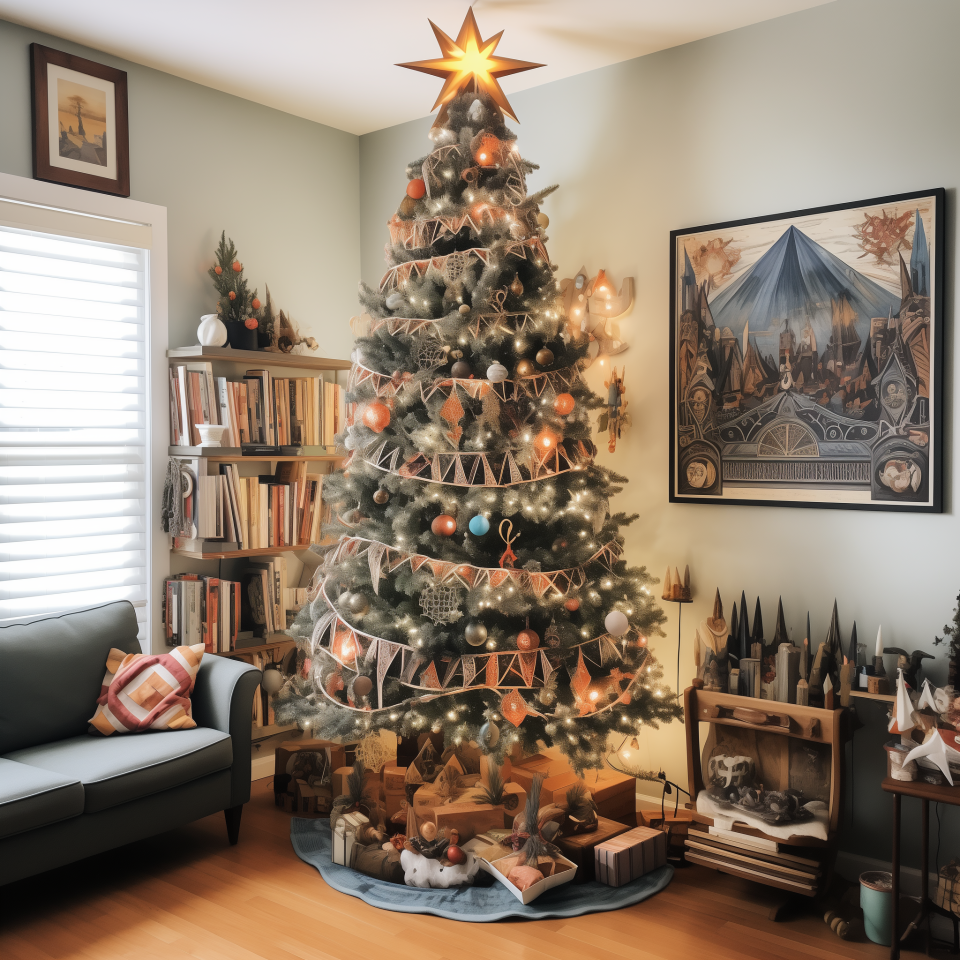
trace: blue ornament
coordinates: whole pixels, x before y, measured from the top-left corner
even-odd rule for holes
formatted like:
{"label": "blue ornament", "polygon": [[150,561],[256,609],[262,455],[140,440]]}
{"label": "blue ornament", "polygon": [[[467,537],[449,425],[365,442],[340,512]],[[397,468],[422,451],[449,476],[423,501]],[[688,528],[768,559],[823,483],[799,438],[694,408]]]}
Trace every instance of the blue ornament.
{"label": "blue ornament", "polygon": [[490,530],[490,524],[486,517],[479,515],[475,515],[469,522],[469,528],[470,532],[477,536],[483,536]]}

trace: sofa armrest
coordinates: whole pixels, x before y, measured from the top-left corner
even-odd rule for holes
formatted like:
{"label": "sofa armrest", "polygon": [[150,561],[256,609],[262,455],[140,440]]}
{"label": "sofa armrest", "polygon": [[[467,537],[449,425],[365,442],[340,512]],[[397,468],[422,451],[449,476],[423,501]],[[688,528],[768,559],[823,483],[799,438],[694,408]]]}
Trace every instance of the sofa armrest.
{"label": "sofa armrest", "polygon": [[192,696],[193,716],[198,725],[217,729],[231,736],[233,759],[232,767],[231,806],[237,806],[249,801],[251,777],[251,736],[253,695],[261,680],[261,673],[251,665],[223,657],[206,655],[201,662]]}

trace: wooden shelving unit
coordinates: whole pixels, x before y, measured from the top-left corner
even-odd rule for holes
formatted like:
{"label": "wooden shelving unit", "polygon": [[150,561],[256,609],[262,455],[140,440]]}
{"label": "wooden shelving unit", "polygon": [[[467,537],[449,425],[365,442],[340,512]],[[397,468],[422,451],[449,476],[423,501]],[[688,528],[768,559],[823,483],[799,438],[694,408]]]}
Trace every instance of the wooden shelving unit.
{"label": "wooden shelving unit", "polygon": [[[236,350],[226,347],[193,346],[168,349],[167,357],[171,362],[202,361],[239,364],[247,368],[285,367],[304,371],[337,373],[351,369],[351,361],[302,355]],[[332,453],[318,453],[316,447],[310,448],[311,452],[299,455],[265,454],[244,455],[238,448],[169,446],[169,455],[178,457],[203,458],[212,463],[269,463],[302,461],[329,464],[328,471],[344,459],[343,455]],[[199,553],[181,549],[171,549],[173,554],[198,560],[227,560],[271,556],[281,553],[295,553],[309,550],[310,543],[229,551],[207,551]],[[281,651],[285,654],[296,642],[286,634],[275,634],[261,643],[215,654],[222,657],[251,658],[259,654]],[[296,724],[259,726],[252,724],[252,739],[254,743],[298,729]]]}
{"label": "wooden shelving unit", "polygon": [[857,691],[851,690],[850,695],[851,697],[892,703],[896,701],[896,696],[893,694],[876,694],[865,691]]}
{"label": "wooden shelving unit", "polygon": [[167,350],[167,357],[172,360],[183,361],[229,361],[246,364],[253,364],[258,368],[273,366],[290,367],[304,370],[325,371],[349,370],[351,366],[350,361],[295,354],[273,353],[262,351],[254,351],[238,350],[227,347],[193,346],[174,348]]}

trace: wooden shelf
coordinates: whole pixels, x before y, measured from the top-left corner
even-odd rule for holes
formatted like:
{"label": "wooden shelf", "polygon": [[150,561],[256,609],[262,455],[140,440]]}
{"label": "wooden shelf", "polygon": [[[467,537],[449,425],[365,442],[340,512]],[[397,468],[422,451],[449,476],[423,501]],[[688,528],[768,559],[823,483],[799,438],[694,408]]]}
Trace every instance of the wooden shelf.
{"label": "wooden shelf", "polygon": [[[194,448],[170,447],[170,456],[179,456],[202,457],[215,462],[271,462],[294,461],[321,462],[336,462],[344,459],[345,455],[340,454],[306,455],[288,456],[276,455],[252,456],[235,453],[230,448],[223,452],[213,452],[218,448]],[[182,453],[186,450],[196,451],[201,450],[205,452]]]}
{"label": "wooden shelf", "polygon": [[186,347],[172,348],[167,351],[167,357],[172,360],[191,361],[213,360],[237,362],[258,367],[278,366],[321,371],[350,370],[351,362],[346,360],[260,351],[237,350],[227,347],[218,347],[202,346],[200,344]]}
{"label": "wooden shelf", "polygon": [[901,781],[886,777],[881,783],[881,788],[887,792],[924,799],[938,803],[942,802],[954,805],[960,805],[960,786],[952,787],[948,784],[936,785],[927,783],[923,781]]}
{"label": "wooden shelf", "polygon": [[249,549],[229,552],[206,552],[202,553],[179,549],[173,549],[171,553],[189,557],[200,560],[215,559],[226,559],[265,556],[269,556],[279,552],[307,552],[312,544],[298,544],[296,545],[288,545]]}
{"label": "wooden shelf", "polygon": [[277,649],[279,647],[289,645],[295,645],[295,640],[284,634],[276,634],[274,638],[262,644],[251,646],[238,647],[228,652],[214,652],[213,655],[225,657],[230,657],[252,655]]}
{"label": "wooden shelf", "polygon": [[897,697],[893,694],[876,694],[865,691],[857,691],[851,690],[850,695],[852,697],[894,703]]}

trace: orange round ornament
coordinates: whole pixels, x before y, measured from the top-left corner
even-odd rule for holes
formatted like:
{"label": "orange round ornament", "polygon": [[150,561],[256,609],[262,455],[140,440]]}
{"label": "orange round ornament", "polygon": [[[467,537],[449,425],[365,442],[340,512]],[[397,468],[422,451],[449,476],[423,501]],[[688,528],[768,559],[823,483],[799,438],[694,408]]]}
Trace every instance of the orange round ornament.
{"label": "orange round ornament", "polygon": [[254,310],[259,310],[261,307],[261,302],[258,297],[254,297],[252,301],[251,305]]}
{"label": "orange round ornament", "polygon": [[214,271],[217,275],[221,275],[223,271],[221,266],[217,265],[214,267]]}
{"label": "orange round ornament", "polygon": [[415,200],[421,199],[426,194],[426,186],[423,179],[418,178],[409,181],[406,190],[408,196]]}
{"label": "orange round ornament", "polygon": [[539,647],[540,639],[537,633],[529,628],[527,628],[519,632],[516,639],[517,647],[520,651],[527,652],[535,650]]}
{"label": "orange round ornament", "polygon": [[251,317],[245,320],[244,324],[247,329],[254,330],[258,328],[258,322],[257,318]]}
{"label": "orange round ornament", "polygon": [[236,293],[233,291],[229,291],[228,296],[231,301],[235,300],[236,298]]}
{"label": "orange round ornament", "polygon": [[443,514],[435,517],[431,524],[431,529],[434,534],[438,536],[451,536],[456,531],[457,527],[455,518],[449,515]]}
{"label": "orange round ornament", "polygon": [[575,406],[574,398],[568,393],[561,393],[555,398],[554,405],[554,409],[557,414],[561,416],[569,415],[573,410]]}
{"label": "orange round ornament", "polygon": [[572,612],[576,612],[580,607],[580,603],[579,599],[575,597],[571,597],[564,602],[564,606],[567,611]]}
{"label": "orange round ornament", "polygon": [[494,136],[489,134],[482,137],[480,144],[474,156],[478,165],[482,167],[491,167],[497,165],[497,160],[501,145],[500,140]]}
{"label": "orange round ornament", "polygon": [[232,265],[232,269],[237,273],[241,272],[243,268],[241,263],[238,261],[234,261]]}
{"label": "orange round ornament", "polygon": [[363,412],[362,419],[364,425],[374,432],[379,433],[383,431],[390,422],[391,416],[390,409],[383,403],[375,402],[367,405]]}

